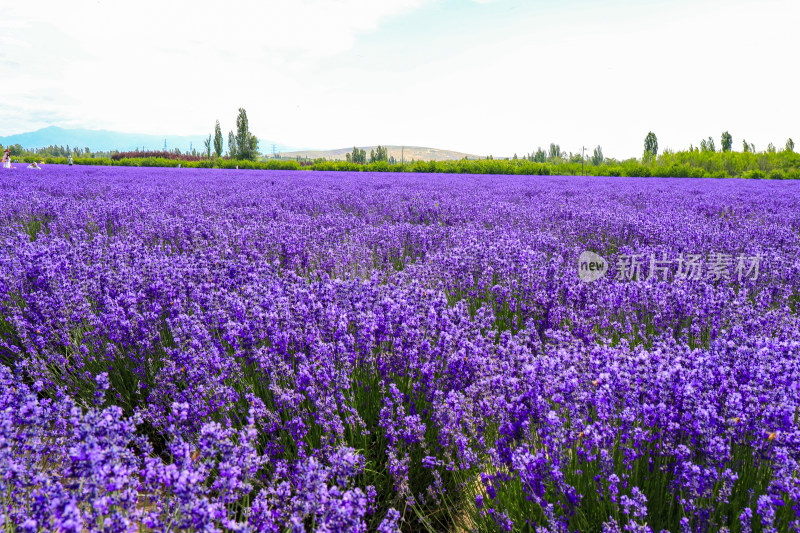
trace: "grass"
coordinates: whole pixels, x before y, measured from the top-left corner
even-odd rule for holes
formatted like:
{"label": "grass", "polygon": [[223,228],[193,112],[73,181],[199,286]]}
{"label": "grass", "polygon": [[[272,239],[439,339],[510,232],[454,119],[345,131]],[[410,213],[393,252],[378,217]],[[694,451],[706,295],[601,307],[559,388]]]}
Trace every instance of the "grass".
{"label": "grass", "polygon": [[50,225],[53,220],[55,220],[55,215],[47,213],[44,214],[31,215],[21,220],[21,224],[23,231],[29,235],[31,242],[35,242],[40,234],[50,235]]}
{"label": "grass", "polygon": [[[629,476],[627,490],[620,483],[617,501],[624,494],[630,495],[631,487],[639,487],[646,496],[648,513],[644,520],[655,531],[681,531],[681,518],[688,517],[693,530],[742,532],[739,515],[744,507],[754,508],[759,495],[764,494],[772,478],[772,463],[751,446],[734,445],[730,463],[718,464],[706,457],[694,457],[698,465],[713,468],[720,474],[729,467],[740,476],[733,484],[727,501],[719,501],[725,482],[721,480],[715,483],[706,496],[696,500],[699,507],[708,511],[690,514],[673,495],[678,464],[675,459],[659,453],[654,445],[643,451],[628,469],[622,460],[631,443],[618,442],[613,446],[612,469],[622,480],[625,473]],[[581,500],[580,506],[573,506],[564,498],[562,485],[551,478],[544,483],[544,500],[551,503],[562,502],[552,515],[532,498],[535,489],[524,484],[518,474],[506,468],[489,467],[485,472],[490,474],[495,496],[491,498],[484,483],[475,477],[462,476],[463,486],[469,495],[466,501],[473,503],[478,496],[483,497],[484,509],[479,509],[474,503],[462,508],[464,515],[459,521],[481,531],[504,531],[502,527],[487,510],[504,511],[516,526],[515,531],[534,533],[536,526],[551,525],[553,520],[564,520],[570,531],[599,532],[603,530],[602,524],[613,518],[624,524],[629,520],[613,502],[608,483],[608,473],[600,466],[601,460],[586,461],[576,444],[565,453],[564,484],[574,487]],[[779,531],[787,531],[793,514],[787,495],[784,505],[779,508],[775,523]],[[762,531],[760,520],[755,515],[750,526],[757,533]],[[690,496],[679,490],[678,498]]]}

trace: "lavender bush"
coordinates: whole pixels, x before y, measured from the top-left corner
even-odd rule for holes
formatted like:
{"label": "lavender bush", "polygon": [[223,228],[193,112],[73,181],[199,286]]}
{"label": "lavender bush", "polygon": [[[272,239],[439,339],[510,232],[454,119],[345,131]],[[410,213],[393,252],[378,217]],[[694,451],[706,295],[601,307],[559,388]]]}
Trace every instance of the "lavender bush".
{"label": "lavender bush", "polygon": [[[0,518],[4,531],[583,531],[762,532],[800,530],[800,183],[699,180],[265,172],[47,166],[40,173],[9,172],[0,177]],[[611,274],[588,284],[577,276],[577,257],[589,249],[616,265],[629,256],[761,257],[758,276],[711,274],[683,280],[672,268],[631,279]]]}

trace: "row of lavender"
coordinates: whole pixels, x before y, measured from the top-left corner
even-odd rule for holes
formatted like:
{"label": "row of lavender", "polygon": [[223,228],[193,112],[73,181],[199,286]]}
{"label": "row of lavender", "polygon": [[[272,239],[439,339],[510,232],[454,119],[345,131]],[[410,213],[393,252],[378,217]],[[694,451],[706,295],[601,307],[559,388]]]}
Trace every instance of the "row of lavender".
{"label": "row of lavender", "polygon": [[[0,523],[9,531],[247,530],[272,531],[779,531],[800,530],[800,184],[704,181],[318,173],[254,173],[54,167],[0,180]],[[591,284],[579,281],[577,257],[589,249],[612,264],[612,272]],[[679,270],[688,256],[703,259],[689,277]],[[631,258],[642,258],[641,272],[630,272]]]}

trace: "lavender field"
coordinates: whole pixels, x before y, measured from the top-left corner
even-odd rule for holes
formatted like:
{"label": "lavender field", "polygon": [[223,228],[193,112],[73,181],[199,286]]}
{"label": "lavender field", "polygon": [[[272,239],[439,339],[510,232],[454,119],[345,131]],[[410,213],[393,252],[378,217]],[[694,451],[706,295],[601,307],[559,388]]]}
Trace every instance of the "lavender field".
{"label": "lavender field", "polygon": [[[17,169],[0,174],[0,518],[3,531],[316,531],[733,532],[800,531],[800,182],[722,180],[436,175],[76,167],[47,166],[40,172]],[[591,283],[580,280],[578,256],[588,249],[606,260],[611,271]]]}

